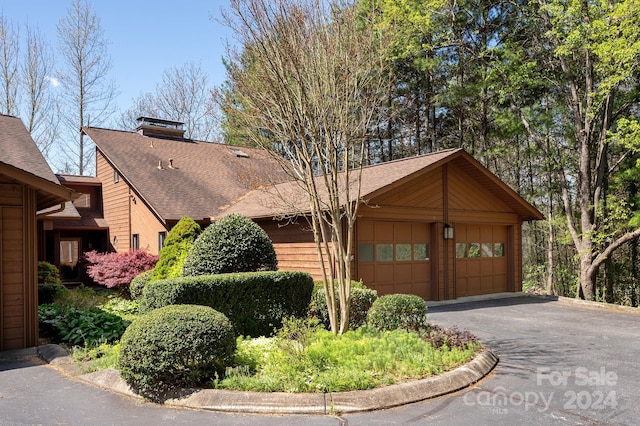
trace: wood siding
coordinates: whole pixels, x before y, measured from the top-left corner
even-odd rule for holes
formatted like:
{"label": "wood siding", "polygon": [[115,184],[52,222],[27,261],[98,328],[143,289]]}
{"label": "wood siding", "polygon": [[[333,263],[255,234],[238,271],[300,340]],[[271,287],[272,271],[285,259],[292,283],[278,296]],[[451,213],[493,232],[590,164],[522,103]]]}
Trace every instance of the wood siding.
{"label": "wood siding", "polygon": [[131,234],[138,234],[139,238],[139,248],[145,250],[149,253],[157,255],[159,251],[158,236],[159,232],[167,232],[167,228],[160,222],[156,216],[141,199],[134,197],[136,201],[131,203]]}
{"label": "wood siding", "polygon": [[13,349],[37,345],[38,336],[37,298],[36,223],[36,191],[25,186],[10,183],[0,177],[0,335],[0,350]]}
{"label": "wood siding", "polygon": [[[309,273],[316,280],[322,280],[322,270],[313,236],[308,224],[302,219],[300,223],[290,224],[283,226],[277,222],[272,220],[265,220],[257,222],[267,233],[273,242],[278,261],[278,269],[286,271],[300,271]],[[325,265],[328,269],[328,261],[325,259]]]}

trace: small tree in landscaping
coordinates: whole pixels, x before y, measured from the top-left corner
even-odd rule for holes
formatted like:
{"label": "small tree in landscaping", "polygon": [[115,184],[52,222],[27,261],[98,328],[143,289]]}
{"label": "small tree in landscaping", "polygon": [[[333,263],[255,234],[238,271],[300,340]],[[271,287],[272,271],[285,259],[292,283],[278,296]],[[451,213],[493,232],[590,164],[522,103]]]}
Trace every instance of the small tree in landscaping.
{"label": "small tree in landscaping", "polygon": [[181,276],[184,263],[189,252],[193,244],[202,231],[199,225],[192,219],[188,217],[183,217],[171,230],[168,234],[163,247],[159,255],[159,259],[153,271],[152,278],[153,281],[161,279],[177,277]]}
{"label": "small tree in landscaping", "polygon": [[212,274],[277,270],[277,260],[275,251],[272,243],[265,231],[249,218],[238,214],[232,214],[214,222],[196,239],[184,263],[183,276],[192,276]]}
{"label": "small tree in landscaping", "polygon": [[99,253],[94,250],[84,254],[83,261],[87,263],[87,273],[97,284],[102,285],[108,288],[120,288],[127,287],[134,277],[145,271],[152,269],[158,260],[158,256],[150,254],[143,250],[136,250],[120,253]]}

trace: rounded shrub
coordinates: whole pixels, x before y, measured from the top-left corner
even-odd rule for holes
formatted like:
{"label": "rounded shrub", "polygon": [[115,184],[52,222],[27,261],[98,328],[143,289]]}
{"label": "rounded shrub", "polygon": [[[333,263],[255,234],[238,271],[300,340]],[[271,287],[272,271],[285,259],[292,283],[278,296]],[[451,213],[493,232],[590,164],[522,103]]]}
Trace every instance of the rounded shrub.
{"label": "rounded shrub", "polygon": [[58,270],[56,266],[48,262],[43,261],[39,261],[37,270],[38,274],[38,284],[60,284],[61,282]]}
{"label": "rounded shrub", "polygon": [[379,297],[372,305],[367,316],[367,325],[379,331],[387,331],[399,329],[405,329],[409,331],[417,331],[426,330],[428,326],[427,321],[427,306],[425,301],[418,296],[405,294],[391,294]]}
{"label": "rounded shrub", "polygon": [[183,276],[194,276],[212,274],[277,270],[277,263],[276,254],[272,243],[265,231],[249,218],[238,214],[232,214],[216,221],[206,228],[204,232],[197,238],[187,256],[183,269]]}
{"label": "rounded shrub", "polygon": [[134,277],[131,282],[129,286],[129,290],[130,294],[132,300],[137,300],[141,299],[143,290],[146,285],[151,281],[154,270],[147,270]]}
{"label": "rounded shrub", "polygon": [[202,231],[199,225],[192,219],[188,217],[183,217],[169,232],[159,255],[159,260],[155,266],[152,278],[153,281],[166,278],[178,277],[182,275],[182,270],[187,256],[193,244]]}
{"label": "rounded shrub", "polygon": [[[354,330],[365,325],[368,312],[374,302],[378,297],[376,291],[368,288],[360,282],[352,281],[351,288],[349,314],[349,329]],[[329,330],[330,324],[325,293],[323,286],[317,286],[315,289],[310,309],[311,313],[316,316],[325,327]]]}
{"label": "rounded shrub", "polygon": [[118,361],[122,378],[138,393],[155,401],[159,401],[166,397],[169,393],[178,389],[199,386],[223,374],[227,366],[232,362],[236,347],[236,341],[232,326],[226,316],[210,307],[194,305],[173,305],[155,310],[137,319],[127,328],[120,341],[120,351]]}

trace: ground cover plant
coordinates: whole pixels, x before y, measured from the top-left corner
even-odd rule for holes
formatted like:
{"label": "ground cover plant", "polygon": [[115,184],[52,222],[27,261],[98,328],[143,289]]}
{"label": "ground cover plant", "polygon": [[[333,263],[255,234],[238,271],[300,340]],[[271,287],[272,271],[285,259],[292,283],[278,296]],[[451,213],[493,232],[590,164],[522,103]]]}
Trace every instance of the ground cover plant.
{"label": "ground cover plant", "polygon": [[63,287],[63,291],[57,293],[52,303],[40,305],[38,309],[41,335],[48,337],[57,343],[61,343],[73,348],[91,348],[96,345],[116,344],[127,327],[137,315],[137,303],[122,298],[113,291],[102,290],[98,291],[82,286],[72,290]]}
{"label": "ground cover plant", "polygon": [[471,339],[456,346],[441,345],[437,347],[417,333],[404,330],[380,331],[365,327],[337,336],[319,326],[319,322],[292,320],[273,338],[247,339],[239,338],[235,365],[227,370],[226,377],[213,383],[214,388],[271,392],[277,391],[292,392],[331,392],[369,389],[412,379],[417,379],[447,371],[471,360],[481,348],[477,340]]}

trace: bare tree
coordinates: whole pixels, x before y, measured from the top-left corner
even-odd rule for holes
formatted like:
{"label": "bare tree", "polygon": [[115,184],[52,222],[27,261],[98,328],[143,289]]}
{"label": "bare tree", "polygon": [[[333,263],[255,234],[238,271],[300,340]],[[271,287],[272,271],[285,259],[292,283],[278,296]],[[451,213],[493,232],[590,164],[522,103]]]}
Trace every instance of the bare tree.
{"label": "bare tree", "polygon": [[59,119],[56,113],[57,109],[52,94],[52,74],[54,66],[54,58],[50,47],[37,28],[26,26],[26,53],[21,64],[21,78],[24,101],[22,107],[22,117],[29,132],[45,157],[49,157],[50,150],[58,134],[58,127]]}
{"label": "bare tree", "polygon": [[11,115],[17,115],[17,106],[19,79],[19,32],[12,22],[8,21],[2,13],[0,13],[0,76],[2,80],[0,90],[0,113]]}
{"label": "bare tree", "polygon": [[143,93],[134,101],[134,105],[121,116],[120,125],[127,130],[137,127],[135,119],[141,116],[150,116],[185,122],[185,135],[190,138],[207,141],[214,138],[216,128],[213,115],[210,106],[210,89],[208,85],[208,76],[199,63],[188,62],[181,67],[170,68],[164,71],[161,82],[156,85],[155,93]]}
{"label": "bare tree", "polygon": [[[331,326],[334,333],[344,333],[348,328],[354,225],[360,203],[361,173],[366,142],[377,108],[387,99],[388,81],[387,65],[378,54],[383,40],[367,23],[367,16],[359,15],[354,6],[335,1],[313,0],[232,0],[230,13],[225,16],[226,23],[234,31],[242,50],[231,50],[228,59],[228,86],[240,106],[236,117],[246,128],[252,144],[266,148],[272,152],[305,195],[306,207],[297,207],[294,216],[304,216],[311,224],[321,267]],[[283,195],[281,202],[292,201]]]}
{"label": "bare tree", "polygon": [[67,158],[67,163],[81,175],[88,171],[93,154],[92,150],[88,149],[80,128],[86,124],[98,125],[105,121],[114,111],[113,101],[116,94],[115,83],[107,77],[112,67],[103,30],[98,16],[93,13],[89,3],[83,0],[74,0],[66,16],[59,22],[57,27],[60,46],[60,53],[65,67],[59,72],[58,77],[63,87],[64,114],[63,123],[66,129],[61,142],[62,151]]}

